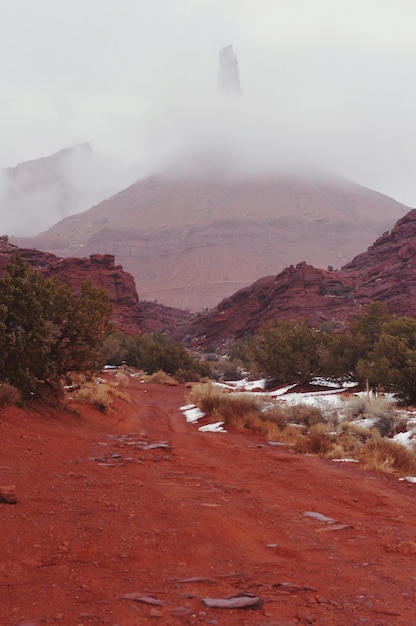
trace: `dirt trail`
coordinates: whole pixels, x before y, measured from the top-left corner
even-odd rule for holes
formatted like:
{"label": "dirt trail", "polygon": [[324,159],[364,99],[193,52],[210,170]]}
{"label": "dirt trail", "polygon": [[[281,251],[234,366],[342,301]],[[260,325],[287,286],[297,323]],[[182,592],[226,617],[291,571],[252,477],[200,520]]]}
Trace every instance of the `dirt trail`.
{"label": "dirt trail", "polygon": [[[273,626],[295,624],[396,626],[415,624],[416,552],[416,486],[389,476],[367,472],[354,466],[294,454],[282,447],[267,445],[262,438],[249,432],[200,433],[196,424],[187,424],[178,408],[186,402],[186,388],[146,385],[132,378],[128,391],[132,402],[117,400],[115,410],[106,416],[82,408],[82,417],[9,408],[0,413],[1,456],[0,461],[0,484],[16,483],[17,505],[0,505],[1,590],[0,595],[0,625],[5,626],[31,626],[44,624],[133,626],[155,622],[166,626],[204,624]],[[244,593],[261,598],[256,608],[208,608],[202,598],[226,598]],[[318,514],[331,518],[333,522],[323,521]],[[163,447],[145,448],[158,442]]]}

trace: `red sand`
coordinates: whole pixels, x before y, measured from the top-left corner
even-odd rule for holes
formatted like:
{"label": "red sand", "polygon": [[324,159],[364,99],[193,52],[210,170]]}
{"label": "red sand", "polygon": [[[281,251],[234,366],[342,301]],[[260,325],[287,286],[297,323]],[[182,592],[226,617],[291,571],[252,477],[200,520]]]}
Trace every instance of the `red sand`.
{"label": "red sand", "polygon": [[[187,402],[185,386],[172,387],[143,384],[132,378],[128,391],[132,402],[117,399],[114,410],[103,416],[93,409],[81,408],[82,415],[58,414],[47,408],[38,412],[8,407],[0,412],[1,457],[0,462],[0,485],[16,484],[17,505],[0,504],[1,589],[0,594],[0,625],[5,626],[55,624],[65,626],[109,625],[130,626],[153,623],[165,626],[200,624],[279,626],[294,624],[397,626],[415,624],[416,552],[416,486],[391,476],[367,472],[359,467],[293,454],[284,448],[268,446],[261,437],[249,432],[199,433],[197,424],[187,424],[178,407]],[[262,605],[251,609],[207,608],[201,598],[226,598],[242,592],[253,594],[262,599]],[[169,441],[172,451],[161,448],[140,450],[127,443]],[[134,593],[158,601],[154,605],[121,596]],[[317,512],[336,520],[332,525],[303,513]]]}

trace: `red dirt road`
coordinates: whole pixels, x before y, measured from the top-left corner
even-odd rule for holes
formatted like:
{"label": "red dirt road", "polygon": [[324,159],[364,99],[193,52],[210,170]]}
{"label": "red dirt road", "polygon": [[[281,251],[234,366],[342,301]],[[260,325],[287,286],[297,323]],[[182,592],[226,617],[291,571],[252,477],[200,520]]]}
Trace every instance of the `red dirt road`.
{"label": "red dirt road", "polygon": [[[200,433],[196,424],[187,424],[179,409],[186,401],[186,388],[142,384],[132,377],[128,391],[132,402],[119,401],[107,416],[82,408],[82,416],[58,416],[47,409],[37,413],[14,408],[0,410],[0,485],[15,484],[18,501],[16,505],[0,504],[1,552],[0,626],[87,625],[133,626],[152,623],[167,626],[199,624],[286,626],[295,624],[396,626],[415,624],[416,556],[416,486],[385,475],[366,472],[359,467],[294,454],[284,448],[269,446],[260,437],[248,432]],[[241,593],[253,594],[262,600],[255,608],[208,608],[202,598],[226,598]],[[164,448],[142,449],[146,444],[168,441],[171,451]],[[308,516],[306,512],[320,513],[333,519],[333,524]]]}

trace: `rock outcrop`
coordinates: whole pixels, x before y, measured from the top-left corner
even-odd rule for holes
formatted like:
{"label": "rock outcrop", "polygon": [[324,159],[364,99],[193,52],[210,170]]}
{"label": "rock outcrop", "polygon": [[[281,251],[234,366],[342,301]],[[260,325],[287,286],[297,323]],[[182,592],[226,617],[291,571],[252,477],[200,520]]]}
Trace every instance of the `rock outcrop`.
{"label": "rock outcrop", "polygon": [[364,253],[357,256],[342,268],[343,275],[354,281],[355,285],[354,294],[355,299],[363,304],[374,300],[378,300],[386,303],[391,313],[416,317],[416,209],[414,209],[397,222],[391,232],[386,232]]}
{"label": "rock outcrop", "polygon": [[262,276],[275,275],[289,265],[305,261],[317,267],[339,267],[364,250],[378,237],[407,212],[408,208],[385,196],[340,178],[322,179],[281,176],[265,179],[175,179],[164,176],[149,178],[138,182],[85,212],[68,217],[35,238],[10,240],[23,247],[34,247],[54,253],[60,257],[110,253],[133,275],[141,298],[175,308],[196,312],[216,306],[222,299],[249,285]]}
{"label": "rock outcrop", "polygon": [[219,50],[219,68],[218,81],[221,92],[228,95],[241,95],[241,90],[238,59],[231,44]]}
{"label": "rock outcrop", "polygon": [[56,278],[68,285],[74,295],[78,295],[84,281],[89,277],[95,286],[104,288],[108,295],[113,309],[113,323],[118,329],[131,334],[142,333],[142,314],[134,281],[132,275],[124,271],[121,265],[116,265],[112,255],[92,255],[88,258],[59,258],[52,254],[29,249],[20,249],[6,242],[0,242],[0,274],[3,275],[12,256],[16,251],[35,270],[40,272],[48,278]]}
{"label": "rock outcrop", "polygon": [[316,268],[303,262],[289,267],[276,276],[265,277],[257,281],[250,286],[242,289],[229,298],[225,299],[213,309],[177,327],[172,333],[175,338],[183,341],[191,336],[193,345],[214,345],[255,333],[268,322],[277,319],[286,319],[305,318],[311,326],[326,328],[343,327],[350,314],[358,309],[358,305],[352,298],[354,282],[345,277],[341,272],[331,272]]}

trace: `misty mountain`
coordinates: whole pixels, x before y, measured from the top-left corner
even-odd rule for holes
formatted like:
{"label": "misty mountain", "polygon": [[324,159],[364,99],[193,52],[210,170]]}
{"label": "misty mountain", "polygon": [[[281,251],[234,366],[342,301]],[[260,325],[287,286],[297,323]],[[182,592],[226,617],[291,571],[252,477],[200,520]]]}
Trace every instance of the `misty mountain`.
{"label": "misty mountain", "polygon": [[305,261],[319,267],[331,266],[338,268],[363,250],[407,212],[408,208],[386,196],[339,177],[281,175],[266,178],[184,177],[152,177],[141,180],[88,210],[65,218],[35,238],[13,239],[20,245],[45,250],[60,256],[83,256],[96,253],[115,254],[116,261],[134,276],[140,299],[155,301],[174,307],[196,311],[215,306],[218,302],[261,277],[277,273],[289,265]]}
{"label": "misty mountain", "polygon": [[127,172],[122,173],[118,170],[114,159],[95,152],[88,143],[82,143],[61,150],[53,154],[25,162],[0,170],[0,211],[2,226],[2,234],[21,236],[34,236],[51,226],[64,217],[86,210],[94,204],[111,195],[136,178],[131,178]]}
{"label": "misty mountain", "polygon": [[87,178],[92,166],[92,150],[90,144],[81,144],[61,150],[55,154],[24,162],[0,171],[0,213],[2,217],[2,233],[12,235],[34,235],[66,216],[87,208],[94,199],[91,181]]}

